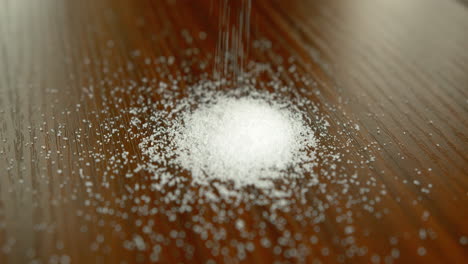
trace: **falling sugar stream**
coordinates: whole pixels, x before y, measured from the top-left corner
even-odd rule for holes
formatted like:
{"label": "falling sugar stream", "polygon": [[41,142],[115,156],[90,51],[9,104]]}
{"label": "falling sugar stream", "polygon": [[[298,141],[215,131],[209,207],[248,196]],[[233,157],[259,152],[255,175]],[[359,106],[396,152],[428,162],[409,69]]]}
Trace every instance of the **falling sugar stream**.
{"label": "falling sugar stream", "polygon": [[219,77],[232,78],[235,83],[244,70],[244,66],[246,54],[248,51],[248,47],[250,31],[251,0],[242,0],[238,1],[226,0],[222,0],[218,2],[219,13],[218,11],[218,41],[215,53],[215,58],[214,75]]}

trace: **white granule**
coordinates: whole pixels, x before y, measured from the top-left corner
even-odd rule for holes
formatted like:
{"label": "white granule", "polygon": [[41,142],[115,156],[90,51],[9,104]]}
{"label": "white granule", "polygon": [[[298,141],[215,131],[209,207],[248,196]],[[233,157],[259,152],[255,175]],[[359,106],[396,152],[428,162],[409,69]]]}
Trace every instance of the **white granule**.
{"label": "white granule", "polygon": [[[252,185],[257,186],[263,183],[262,178],[276,178],[287,175],[286,170],[307,158],[303,153],[309,148],[315,146],[315,141],[311,132],[298,116],[286,109],[281,109],[279,105],[259,99],[220,97],[214,103],[201,106],[192,113],[187,113],[183,118],[183,128],[175,138],[175,144],[177,148],[177,161],[181,166],[190,171],[195,181],[202,182],[207,178],[233,181],[237,185]],[[313,155],[308,157],[313,160]]]}
{"label": "white granule", "polygon": [[[214,202],[225,201],[229,203],[238,204],[242,202],[260,205],[274,203],[273,209],[285,207],[295,200],[287,198],[298,195],[304,196],[305,192],[296,193],[300,183],[312,186],[318,183],[316,169],[318,162],[316,154],[319,141],[316,136],[323,125],[322,118],[315,116],[317,109],[311,102],[296,95],[278,92],[258,91],[252,83],[229,89],[223,89],[224,82],[206,80],[189,87],[182,95],[176,85],[171,87],[165,83],[159,83],[160,89],[156,89],[164,96],[164,101],[147,107],[138,107],[127,110],[132,116],[130,123],[134,128],[131,133],[140,140],[139,147],[143,159],[137,171],[145,171],[151,175],[151,190],[163,193],[174,187],[180,189],[189,188],[190,192],[178,191],[163,198],[169,202],[177,200],[182,204],[181,211],[189,207],[197,196],[197,202]],[[255,197],[251,195],[253,189],[256,193]]]}
{"label": "white granule", "polygon": [[[161,251],[174,246],[189,250],[186,263],[193,259],[192,253],[200,248],[223,254],[225,262],[238,262],[246,257],[245,253],[256,249],[255,241],[294,262],[307,262],[319,237],[327,237],[330,226],[337,230],[334,238],[348,254],[338,256],[345,262],[357,255],[368,255],[380,260],[381,252],[368,251],[365,245],[352,237],[370,230],[356,216],[381,218],[391,212],[381,204],[390,198],[384,182],[373,173],[375,142],[359,142],[359,126],[352,121],[343,110],[345,103],[336,106],[320,93],[326,86],[322,87],[310,76],[299,74],[299,66],[290,76],[292,81],[283,80],[283,70],[276,70],[274,65],[253,62],[242,76],[234,82],[217,76],[193,74],[189,70],[174,75],[174,68],[166,67],[170,58],[155,59],[162,74],[156,78],[145,77],[138,81],[123,79],[121,86],[111,82],[101,87],[105,93],[88,88],[83,100],[93,120],[101,120],[100,124],[82,120],[93,129],[78,132],[75,137],[84,154],[94,158],[93,164],[77,161],[79,181],[70,199],[77,200],[83,185],[86,189],[83,207],[78,211],[83,220],[91,213],[120,224],[105,225],[124,237],[123,247],[132,251],[151,251],[150,260],[157,261],[164,257]],[[397,239],[401,234],[391,234],[390,241],[393,257],[398,256]],[[174,61],[176,65],[209,64],[190,57],[182,63]],[[90,139],[95,137],[99,140],[87,152],[88,144],[88,131]],[[102,170],[102,177],[93,177],[93,165]],[[120,226],[121,222],[135,224],[131,232]],[[270,240],[271,231],[282,235],[279,240]],[[193,244],[185,238],[186,234],[203,243]],[[93,110],[97,102],[102,102],[101,111]],[[321,253],[329,256],[329,248],[324,248]],[[113,189],[111,196],[101,195]],[[88,227],[84,226],[80,230],[88,233]],[[225,227],[236,227],[234,233]],[[165,223],[162,228],[155,220]],[[466,244],[463,236],[459,243]],[[422,248],[418,253],[426,254]]]}

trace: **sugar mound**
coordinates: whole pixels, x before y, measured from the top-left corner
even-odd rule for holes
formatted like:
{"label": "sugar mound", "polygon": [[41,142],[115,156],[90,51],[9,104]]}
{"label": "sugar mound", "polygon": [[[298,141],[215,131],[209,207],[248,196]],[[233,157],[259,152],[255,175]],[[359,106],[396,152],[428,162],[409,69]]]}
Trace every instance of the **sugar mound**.
{"label": "sugar mound", "polygon": [[[174,140],[178,150],[177,160],[181,166],[190,171],[195,180],[201,181],[206,177],[234,181],[237,185],[258,184],[262,178],[277,178],[290,166],[294,166],[295,159],[303,149],[304,133],[307,129],[302,120],[286,109],[282,109],[278,106],[260,99],[246,98],[237,99],[235,98],[221,97],[211,104],[201,106],[192,113],[186,114],[183,118],[184,127]],[[313,138],[310,139],[313,144]]]}
{"label": "sugar mound", "polygon": [[222,201],[237,206],[241,204],[258,205],[269,205],[272,209],[285,208],[296,200],[291,197],[304,196],[305,192],[296,192],[301,187],[318,185],[317,165],[320,159],[315,155],[320,147],[319,137],[323,121],[313,103],[306,98],[290,92],[282,92],[281,87],[274,87],[278,92],[258,89],[254,84],[248,83],[225,89],[226,82],[204,80],[188,87],[181,93],[179,86],[160,83],[157,92],[165,99],[143,107],[135,107],[127,110],[131,117],[132,130],[130,135],[136,135],[142,161],[138,163],[133,173],[146,172],[151,181],[150,189],[163,195],[166,202],[177,201],[182,205],[179,210],[189,210],[194,203],[218,203]]}

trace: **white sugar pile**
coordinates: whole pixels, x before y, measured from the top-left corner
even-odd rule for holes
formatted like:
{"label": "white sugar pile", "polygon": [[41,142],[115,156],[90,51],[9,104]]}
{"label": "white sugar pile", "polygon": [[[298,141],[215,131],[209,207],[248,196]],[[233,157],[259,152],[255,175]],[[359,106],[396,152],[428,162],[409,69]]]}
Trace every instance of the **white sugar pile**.
{"label": "white sugar pile", "polygon": [[[179,199],[182,204],[191,203],[194,195],[208,202],[222,200],[248,201],[255,204],[267,204],[272,201],[292,196],[300,178],[310,186],[317,183],[317,175],[314,170],[318,163],[316,156],[318,141],[314,134],[321,119],[310,114],[317,111],[311,102],[297,96],[256,90],[254,85],[247,84],[233,89],[220,91],[223,82],[204,81],[199,84],[188,87],[184,96],[180,96],[177,86],[170,90],[166,84],[160,84],[160,90],[164,95],[164,104],[157,103],[150,107],[142,107],[132,108],[129,112],[133,116],[131,122],[140,139],[139,147],[146,162],[138,165],[136,172],[143,170],[149,172],[151,176],[151,189],[160,192],[168,191],[167,187],[176,186],[194,186],[201,193],[176,192],[174,197],[183,196]],[[254,187],[263,197],[250,197],[250,187]]]}
{"label": "white sugar pile", "polygon": [[288,168],[294,167],[299,162],[303,162],[306,158],[307,147],[312,147],[316,144],[312,134],[298,114],[282,108],[278,105],[260,99],[244,98],[239,99],[226,97],[221,97],[210,104],[202,105],[192,113],[186,113],[183,118],[183,128],[174,139],[178,150],[177,162],[183,167],[191,172],[193,179],[199,183],[203,183],[208,178],[233,181],[236,185],[251,185],[258,186],[264,183],[263,178],[277,178],[287,174]]}

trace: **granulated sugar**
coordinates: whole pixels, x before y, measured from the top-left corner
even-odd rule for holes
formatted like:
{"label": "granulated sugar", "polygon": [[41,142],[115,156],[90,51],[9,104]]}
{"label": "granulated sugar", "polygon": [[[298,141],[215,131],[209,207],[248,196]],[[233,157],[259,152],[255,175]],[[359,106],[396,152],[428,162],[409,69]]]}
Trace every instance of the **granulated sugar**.
{"label": "granulated sugar", "polygon": [[245,185],[251,185],[258,186],[263,183],[262,179],[283,177],[288,174],[287,169],[300,163],[313,160],[313,154],[307,155],[307,150],[315,146],[315,141],[311,129],[304,124],[299,114],[291,112],[272,102],[247,97],[241,99],[221,97],[216,99],[214,103],[200,106],[196,111],[184,115],[183,120],[184,128],[177,134],[175,142],[177,149],[177,160],[185,169],[190,170],[192,175],[197,182],[204,183],[206,178],[234,181],[238,186]]}
{"label": "granulated sugar", "polygon": [[[306,106],[302,100],[282,94],[257,91],[252,84],[247,84],[227,90],[220,89],[224,82],[205,81],[188,88],[186,96],[182,97],[176,92],[172,95],[166,84],[161,84],[160,90],[164,92],[166,100],[163,106],[157,104],[149,108],[134,108],[129,112],[134,115],[131,122],[141,135],[146,135],[138,146],[149,162],[139,164],[139,170],[143,169],[153,175],[152,188],[158,191],[182,182],[202,188],[194,195],[207,201],[232,200],[239,202],[248,200],[254,204],[266,204],[272,200],[281,203],[280,198],[290,197],[294,188],[284,188],[286,183],[295,185],[294,179],[306,178],[311,185],[318,181],[313,171],[315,164],[315,151],[318,141],[314,135],[314,127],[304,110],[314,105]],[[248,187],[253,187],[264,196],[251,199],[249,192],[242,191]],[[192,195],[182,194],[183,198],[177,198],[182,204],[191,203]],[[139,117],[144,113],[151,112],[151,118]],[[275,187],[275,183],[283,183],[282,188]]]}
{"label": "granulated sugar", "polygon": [[[160,71],[158,77],[144,77],[139,80],[126,80],[117,86],[112,79],[98,85],[107,93],[97,93],[90,84],[82,103],[91,108],[97,99],[102,105],[99,112],[91,109],[90,115],[99,115],[100,124],[93,124],[90,137],[98,139],[89,153],[102,173],[102,178],[92,176],[93,171],[82,165],[78,174],[86,183],[86,212],[94,212],[111,223],[109,233],[117,232],[125,249],[132,251],[151,251],[151,257],[144,260],[158,261],[166,258],[167,249],[176,246],[182,248],[187,263],[197,257],[194,250],[207,250],[224,263],[237,263],[246,259],[247,255],[258,247],[278,252],[278,257],[285,257],[292,261],[305,262],[308,255],[316,252],[314,247],[329,237],[353,254],[340,256],[344,261],[358,254],[371,254],[364,244],[351,237],[366,232],[366,226],[356,224],[361,215],[382,217],[386,209],[379,206],[389,193],[378,177],[367,172],[374,158],[371,151],[373,144],[358,144],[352,139],[360,130],[342,108],[346,101],[337,106],[328,100],[316,80],[303,72],[299,73],[293,58],[285,59],[280,66],[251,62],[245,72],[234,81],[207,74],[193,74],[191,67],[206,65],[210,60],[197,60],[190,56],[187,60],[170,62],[182,66],[183,74],[166,68],[169,58],[162,57],[154,60],[154,64]],[[129,232],[120,226],[123,220],[136,228]],[[206,242],[199,245],[192,244],[186,235]],[[100,190],[114,190],[111,197],[104,196]],[[291,80],[283,79],[284,69],[288,69]],[[273,241],[269,235],[273,232],[280,234],[279,238]],[[321,251],[330,254],[330,248],[324,247]],[[329,232],[330,224],[334,231],[332,238]],[[81,137],[88,138],[83,131]]]}
{"label": "granulated sugar", "polygon": [[[110,71],[104,80],[90,79],[83,91],[78,105],[67,113],[86,110],[78,130],[73,131],[60,125],[47,133],[59,133],[76,148],[66,154],[78,156],[70,169],[74,180],[63,185],[71,190],[58,199],[68,206],[71,200],[78,204],[76,212],[82,232],[97,236],[94,248],[104,255],[117,250],[136,251],[143,262],[159,262],[173,257],[172,249],[185,258],[183,263],[190,263],[200,257],[199,251],[221,263],[238,263],[249,259],[252,251],[264,250],[287,262],[307,263],[322,260],[315,254],[331,255],[334,249],[323,245],[341,245],[338,261],[353,262],[358,255],[366,258],[388,254],[368,248],[367,240],[358,238],[376,234],[363,219],[384,219],[391,209],[382,206],[382,201],[389,198],[389,193],[383,181],[373,171],[375,142],[356,142],[357,134],[364,130],[345,112],[348,100],[331,101],[327,96],[328,86],[322,86],[319,79],[302,71],[293,58],[284,58],[279,65],[251,61],[246,71],[235,81],[214,75],[197,73],[197,67],[209,64],[212,59],[194,58],[192,54],[184,60],[165,57],[141,60],[143,67],[154,66],[157,71],[155,77],[149,74],[137,79],[129,79],[126,72]],[[55,151],[43,145],[44,160],[54,159]],[[65,163],[59,157],[55,169],[60,170],[61,177],[66,175]],[[417,186],[429,190],[431,186],[416,176]],[[396,243],[389,242],[392,256],[399,256]],[[394,239],[402,234],[389,233],[387,238]],[[427,212],[422,215],[425,222],[431,215]],[[138,61],[129,61],[127,65],[137,65]],[[284,69],[288,69],[288,78],[284,78]],[[179,65],[171,69],[167,65]]]}

